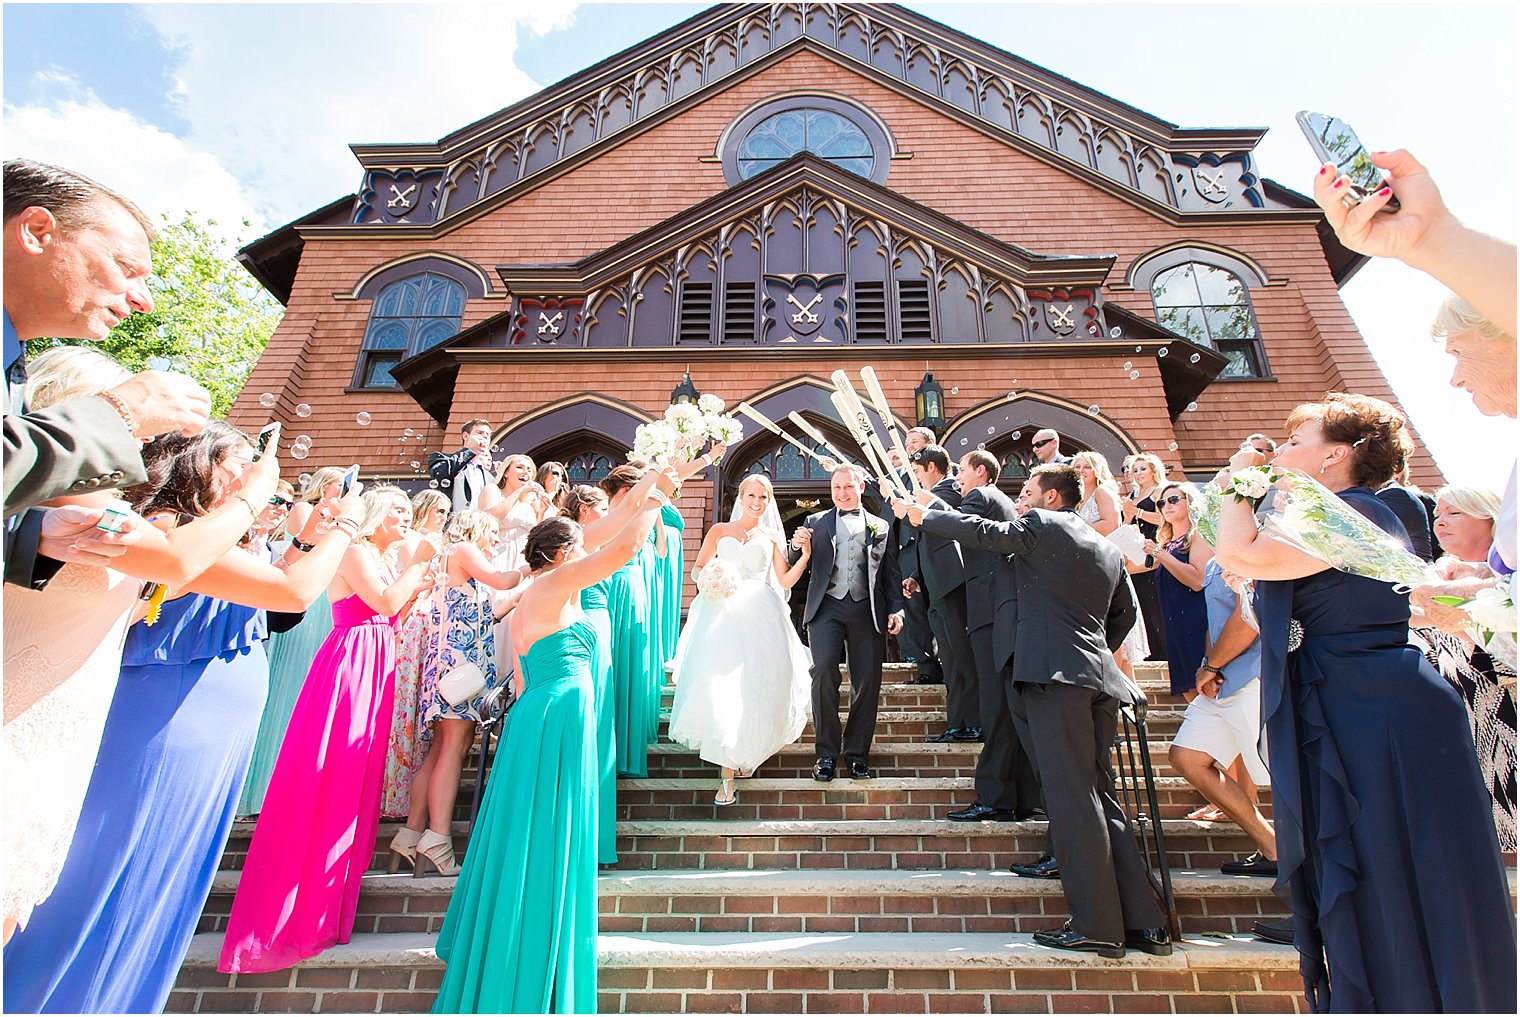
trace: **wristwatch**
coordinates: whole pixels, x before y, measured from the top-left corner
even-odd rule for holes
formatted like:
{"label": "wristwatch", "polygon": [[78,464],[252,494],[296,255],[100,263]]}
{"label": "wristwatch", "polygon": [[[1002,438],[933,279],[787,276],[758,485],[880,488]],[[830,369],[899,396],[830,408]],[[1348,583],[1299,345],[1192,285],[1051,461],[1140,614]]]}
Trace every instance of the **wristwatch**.
{"label": "wristwatch", "polygon": [[1221,669],[1210,664],[1205,661],[1201,664],[1199,669],[1205,671],[1209,672],[1219,677],[1223,677],[1223,673]]}

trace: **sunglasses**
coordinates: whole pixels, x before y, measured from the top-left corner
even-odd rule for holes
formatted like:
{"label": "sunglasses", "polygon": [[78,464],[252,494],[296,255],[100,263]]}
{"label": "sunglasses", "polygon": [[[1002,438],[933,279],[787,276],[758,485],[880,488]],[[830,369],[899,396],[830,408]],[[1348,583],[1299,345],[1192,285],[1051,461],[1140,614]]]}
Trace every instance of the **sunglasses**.
{"label": "sunglasses", "polygon": [[1041,448],[1057,439],[1054,438],[1033,442],[1032,447],[1035,448]]}
{"label": "sunglasses", "polygon": [[1161,499],[1161,504],[1166,505],[1170,505],[1188,501],[1187,495],[1175,494]]}
{"label": "sunglasses", "polygon": [[268,504],[271,506],[280,507],[288,509],[292,507],[295,502],[277,495],[270,498]]}

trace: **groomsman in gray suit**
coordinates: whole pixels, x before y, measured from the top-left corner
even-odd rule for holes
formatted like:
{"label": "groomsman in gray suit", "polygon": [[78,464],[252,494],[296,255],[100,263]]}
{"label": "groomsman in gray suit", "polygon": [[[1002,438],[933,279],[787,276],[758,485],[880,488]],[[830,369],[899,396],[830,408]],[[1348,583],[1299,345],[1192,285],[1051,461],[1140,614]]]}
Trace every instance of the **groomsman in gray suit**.
{"label": "groomsman in gray suit", "polygon": [[[848,775],[855,779],[871,778],[868,762],[876,722],[886,635],[899,632],[903,621],[900,571],[890,544],[890,523],[862,509],[863,475],[855,466],[844,466],[833,471],[830,490],[835,508],[809,516],[794,533],[786,557],[794,563],[803,545],[812,543],[804,619],[813,660],[813,713],[817,758],[813,774],[818,781],[833,781],[841,753],[848,759]],[[839,716],[840,670],[847,649],[851,677],[851,703],[848,720],[841,739]]]}
{"label": "groomsman in gray suit", "polygon": [[1017,557],[1018,619],[1010,705],[1019,734],[1031,754],[1041,780],[1052,848],[1072,918],[1059,932],[1035,932],[1036,942],[1055,948],[1122,958],[1127,947],[1158,955],[1171,954],[1171,941],[1128,819],[1115,798],[1109,759],[1117,728],[1119,703],[1129,697],[1112,654],[1136,619],[1137,608],[1125,582],[1122,556],[1116,546],[1087,526],[1073,511],[1081,492],[1075,469],[1067,465],[1048,464],[1035,468],[1021,493],[1025,514],[1009,522],[978,519],[957,512],[904,506],[911,521],[971,546]]}

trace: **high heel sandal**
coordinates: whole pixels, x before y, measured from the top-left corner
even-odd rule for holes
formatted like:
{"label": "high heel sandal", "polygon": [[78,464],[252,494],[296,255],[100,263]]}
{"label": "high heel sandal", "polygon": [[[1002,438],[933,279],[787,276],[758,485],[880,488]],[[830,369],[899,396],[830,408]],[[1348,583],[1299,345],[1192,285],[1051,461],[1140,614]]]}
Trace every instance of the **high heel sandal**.
{"label": "high heel sandal", "polygon": [[456,876],[461,868],[456,862],[451,838],[429,830],[423,834],[416,848],[416,857],[413,877],[420,878],[426,875],[429,865],[442,876]]}
{"label": "high heel sandal", "polygon": [[423,834],[403,826],[395,835],[389,845],[390,856],[388,862],[388,872],[393,874],[399,872],[403,864],[410,868],[415,866],[416,850]]}
{"label": "high heel sandal", "polygon": [[713,801],[718,806],[728,806],[734,804],[737,798],[733,777],[721,778],[718,792]]}

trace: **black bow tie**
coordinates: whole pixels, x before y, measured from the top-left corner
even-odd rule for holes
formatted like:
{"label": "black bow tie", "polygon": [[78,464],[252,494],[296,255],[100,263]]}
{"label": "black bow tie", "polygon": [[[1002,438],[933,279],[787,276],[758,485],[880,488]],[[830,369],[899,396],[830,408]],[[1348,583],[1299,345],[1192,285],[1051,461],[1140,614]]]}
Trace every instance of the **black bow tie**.
{"label": "black bow tie", "polygon": [[838,512],[840,516],[859,516],[861,513],[861,509],[847,510],[840,509]]}

